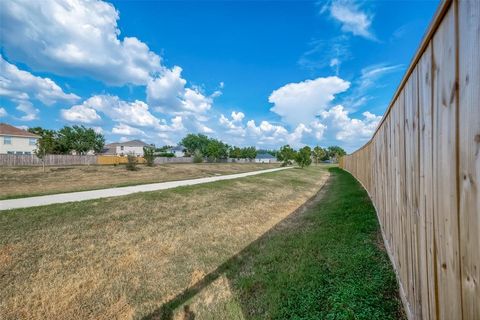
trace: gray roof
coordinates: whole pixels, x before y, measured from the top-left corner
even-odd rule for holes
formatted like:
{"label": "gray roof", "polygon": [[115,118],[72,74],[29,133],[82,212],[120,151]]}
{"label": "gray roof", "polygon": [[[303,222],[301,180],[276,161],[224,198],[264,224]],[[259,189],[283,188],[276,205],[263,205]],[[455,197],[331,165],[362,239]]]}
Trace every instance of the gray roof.
{"label": "gray roof", "polygon": [[140,140],[130,140],[132,141],[119,142],[107,144],[106,143],[105,148],[109,148],[119,146],[138,147],[148,146],[149,145]]}
{"label": "gray roof", "polygon": [[271,155],[272,154],[266,153],[259,153],[261,154],[257,154],[256,159],[276,159],[276,157]]}

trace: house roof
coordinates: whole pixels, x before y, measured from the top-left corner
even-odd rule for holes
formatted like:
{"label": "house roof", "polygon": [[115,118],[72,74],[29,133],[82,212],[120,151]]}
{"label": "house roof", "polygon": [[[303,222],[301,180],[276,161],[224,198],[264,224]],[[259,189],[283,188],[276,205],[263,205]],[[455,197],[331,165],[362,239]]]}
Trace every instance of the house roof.
{"label": "house roof", "polygon": [[20,129],[11,125],[4,123],[0,123],[0,135],[5,135],[20,136],[25,137],[40,138],[40,136],[34,134],[22,129]]}
{"label": "house roof", "polygon": [[132,141],[119,142],[107,144],[106,143],[105,148],[109,148],[119,146],[138,147],[148,146],[149,145],[140,140],[130,140]]}
{"label": "house roof", "polygon": [[261,154],[257,154],[256,159],[276,159],[276,157],[271,155],[272,154],[264,153],[259,153]]}

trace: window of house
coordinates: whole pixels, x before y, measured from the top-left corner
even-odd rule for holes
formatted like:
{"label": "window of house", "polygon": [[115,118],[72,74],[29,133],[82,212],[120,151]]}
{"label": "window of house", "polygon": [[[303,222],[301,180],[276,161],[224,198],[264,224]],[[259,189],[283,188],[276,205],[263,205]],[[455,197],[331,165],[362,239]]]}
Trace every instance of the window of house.
{"label": "window of house", "polygon": [[120,149],[122,152],[124,150],[124,146],[121,146]]}
{"label": "window of house", "polygon": [[12,142],[12,137],[10,136],[4,136],[4,143],[5,145],[13,143]]}
{"label": "window of house", "polygon": [[21,151],[18,151],[14,153],[18,155],[22,155],[25,154]]}
{"label": "window of house", "polygon": [[34,138],[29,138],[29,145],[36,145],[36,139]]}
{"label": "window of house", "polygon": [[24,152],[24,155],[31,155],[31,152]]}
{"label": "window of house", "polygon": [[14,152],[12,151],[7,151],[7,154],[14,154]]}

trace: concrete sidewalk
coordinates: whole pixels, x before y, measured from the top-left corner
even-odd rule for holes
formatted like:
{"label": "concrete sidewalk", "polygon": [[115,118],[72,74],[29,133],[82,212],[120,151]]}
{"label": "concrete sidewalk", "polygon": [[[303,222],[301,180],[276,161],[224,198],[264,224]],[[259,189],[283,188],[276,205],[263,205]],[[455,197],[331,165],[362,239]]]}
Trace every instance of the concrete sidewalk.
{"label": "concrete sidewalk", "polygon": [[283,168],[279,168],[262,170],[250,172],[227,175],[194,179],[174,181],[158,183],[140,185],[125,187],[111,188],[87,191],[65,193],[41,196],[14,199],[4,200],[0,200],[0,211],[5,210],[31,207],[62,203],[72,202],[127,195],[135,193],[169,189],[182,186],[186,186],[224,180],[228,180],[256,175],[264,173],[279,171],[291,168],[290,166]]}

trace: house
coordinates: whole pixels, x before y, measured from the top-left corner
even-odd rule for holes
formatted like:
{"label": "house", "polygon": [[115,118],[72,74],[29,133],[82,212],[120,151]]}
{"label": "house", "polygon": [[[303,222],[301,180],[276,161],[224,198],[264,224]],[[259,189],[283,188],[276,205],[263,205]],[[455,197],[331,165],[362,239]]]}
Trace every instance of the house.
{"label": "house", "polygon": [[174,154],[175,157],[184,157],[184,147],[180,146],[176,146],[168,149],[167,150],[167,151],[165,152]]}
{"label": "house", "polygon": [[140,140],[134,140],[130,141],[106,144],[103,149],[102,154],[107,155],[113,155],[124,156],[130,154],[138,156],[143,156],[143,147],[144,147],[149,145]]}
{"label": "house", "polygon": [[259,155],[258,153],[255,159],[255,162],[258,163],[272,163],[277,162],[277,161],[276,157],[271,155],[272,154],[264,153],[260,153]]}
{"label": "house", "polygon": [[0,154],[22,154],[28,155],[33,154],[36,148],[36,144],[40,136],[31,133],[27,131],[13,126],[5,123],[0,123]]}

